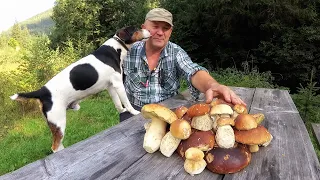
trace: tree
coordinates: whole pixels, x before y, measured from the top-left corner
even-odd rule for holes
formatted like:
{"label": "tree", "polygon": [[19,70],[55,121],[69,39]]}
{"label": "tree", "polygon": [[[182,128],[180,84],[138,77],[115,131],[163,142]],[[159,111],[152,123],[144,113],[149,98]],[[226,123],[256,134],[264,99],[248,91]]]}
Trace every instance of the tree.
{"label": "tree", "polygon": [[138,0],[134,1],[128,0],[119,0],[115,1],[111,0],[98,1],[84,0],[57,0],[54,8],[53,9],[53,19],[56,25],[53,33],[50,37],[54,47],[63,46],[63,43],[70,41],[73,43],[75,48],[84,49],[84,54],[90,52],[93,48],[97,48],[99,46],[107,39],[114,35],[117,29],[129,25],[140,26],[144,19],[144,16],[148,9],[150,3],[154,3],[156,1],[150,1]]}

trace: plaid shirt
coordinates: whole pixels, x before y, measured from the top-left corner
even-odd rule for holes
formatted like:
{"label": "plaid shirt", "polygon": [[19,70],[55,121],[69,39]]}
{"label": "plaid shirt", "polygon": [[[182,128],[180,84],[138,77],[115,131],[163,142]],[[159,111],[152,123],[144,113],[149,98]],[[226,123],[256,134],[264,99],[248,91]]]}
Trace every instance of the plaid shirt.
{"label": "plaid shirt", "polygon": [[151,71],[149,70],[144,46],[145,42],[138,42],[133,44],[123,64],[123,71],[125,75],[124,83],[127,95],[132,104],[141,107],[146,104],[153,103],[157,103],[167,99],[177,94],[180,87],[180,78],[185,78],[188,83],[188,87],[194,99],[198,99],[200,92],[191,85],[191,76],[200,70],[208,71],[197,64],[192,62],[190,58],[184,50],[179,46],[171,42],[169,42],[161,53],[157,67]]}

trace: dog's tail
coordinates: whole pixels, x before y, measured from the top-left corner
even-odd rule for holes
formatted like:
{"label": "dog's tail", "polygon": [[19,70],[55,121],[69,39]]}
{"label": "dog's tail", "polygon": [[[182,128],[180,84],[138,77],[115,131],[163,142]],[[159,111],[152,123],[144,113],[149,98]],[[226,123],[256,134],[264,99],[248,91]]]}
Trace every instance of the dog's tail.
{"label": "dog's tail", "polygon": [[42,99],[47,96],[51,96],[51,95],[48,89],[44,86],[40,89],[35,91],[24,93],[18,93],[11,96],[9,97],[13,100],[21,100],[25,98],[31,98]]}

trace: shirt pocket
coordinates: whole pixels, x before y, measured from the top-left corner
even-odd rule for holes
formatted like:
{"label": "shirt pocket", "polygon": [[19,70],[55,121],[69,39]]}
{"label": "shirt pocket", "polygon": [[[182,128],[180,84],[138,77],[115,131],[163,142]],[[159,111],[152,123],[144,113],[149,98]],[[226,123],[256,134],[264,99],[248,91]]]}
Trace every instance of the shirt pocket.
{"label": "shirt pocket", "polygon": [[129,74],[125,77],[128,79],[129,83],[127,83],[128,86],[130,90],[134,92],[138,92],[141,91],[144,86],[143,87],[142,82],[145,83],[147,81],[148,77],[145,73],[141,72],[131,71],[129,71]]}
{"label": "shirt pocket", "polygon": [[161,77],[160,81],[161,86],[164,90],[168,91],[168,94],[170,94],[174,91],[177,91],[179,87],[179,77],[177,75],[176,70],[172,69],[163,69],[165,70],[161,70]]}

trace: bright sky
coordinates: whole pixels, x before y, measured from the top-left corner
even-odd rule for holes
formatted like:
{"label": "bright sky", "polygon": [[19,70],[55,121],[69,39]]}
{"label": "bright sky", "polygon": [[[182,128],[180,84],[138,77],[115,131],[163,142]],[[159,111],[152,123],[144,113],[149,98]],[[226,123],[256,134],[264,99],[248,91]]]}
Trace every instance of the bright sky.
{"label": "bright sky", "polygon": [[20,22],[30,18],[53,7],[54,5],[55,0],[0,0],[0,32],[9,28],[16,22]]}

